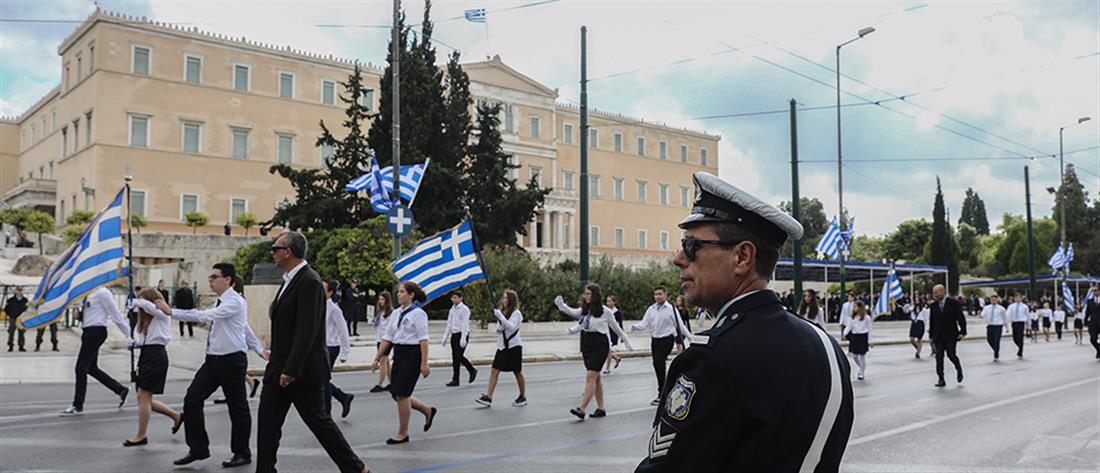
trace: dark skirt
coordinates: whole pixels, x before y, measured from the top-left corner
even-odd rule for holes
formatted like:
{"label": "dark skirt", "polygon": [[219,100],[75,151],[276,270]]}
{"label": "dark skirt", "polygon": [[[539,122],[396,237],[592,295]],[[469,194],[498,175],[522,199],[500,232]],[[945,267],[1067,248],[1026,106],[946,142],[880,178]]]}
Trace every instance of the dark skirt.
{"label": "dark skirt", "polygon": [[591,371],[600,371],[606,361],[610,351],[608,336],[598,332],[593,332],[581,331],[581,351],[586,370]]}
{"label": "dark skirt", "polygon": [[1051,325],[1052,319],[1050,318],[1045,318],[1045,316],[1042,320],[1042,326],[1046,328],[1050,328],[1052,324]]}
{"label": "dark skirt", "polygon": [[165,346],[161,345],[146,345],[141,347],[137,368],[138,374],[136,384],[138,388],[156,394],[162,394],[164,390],[169,361]]}
{"label": "dark skirt", "polygon": [[393,345],[390,392],[392,396],[403,397],[410,397],[421,375],[420,370],[421,358],[419,345]]}
{"label": "dark skirt", "polygon": [[859,334],[851,333],[848,335],[849,347],[849,352],[853,354],[862,355],[868,353],[868,334]]}
{"label": "dark skirt", "polygon": [[1074,328],[1077,329],[1083,329],[1084,327],[1084,322],[1082,317],[1075,317],[1074,322]]}
{"label": "dark skirt", "polygon": [[522,372],[522,345],[509,348],[505,350],[497,350],[492,363],[492,368],[505,372]]}
{"label": "dark skirt", "polygon": [[924,335],[925,331],[925,325],[923,320],[916,320],[911,322],[909,337],[912,338],[922,339]]}
{"label": "dark skirt", "polygon": [[1035,331],[1039,329],[1039,321],[1037,320],[1033,320],[1030,322],[1030,326],[1031,330]]}

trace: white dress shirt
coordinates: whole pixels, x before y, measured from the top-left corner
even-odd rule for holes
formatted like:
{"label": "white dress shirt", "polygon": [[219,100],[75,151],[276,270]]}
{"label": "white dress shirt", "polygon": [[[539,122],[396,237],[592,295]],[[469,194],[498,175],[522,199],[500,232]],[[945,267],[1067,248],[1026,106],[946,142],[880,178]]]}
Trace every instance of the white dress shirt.
{"label": "white dress shirt", "polygon": [[459,333],[463,335],[460,338],[460,347],[466,347],[470,330],[469,322],[471,311],[464,303],[461,302],[452,306],[449,311],[446,329],[443,334],[443,338],[442,342],[445,346],[449,342],[452,334]]}
{"label": "white dress shirt", "polygon": [[1049,309],[1041,308],[1043,309],[1039,309],[1035,312],[1037,313],[1037,318],[1049,319],[1052,315],[1052,311]]}
{"label": "white dress shirt", "polygon": [[507,343],[508,348],[522,346],[522,339],[519,332],[523,317],[519,309],[514,310],[507,319],[499,309],[494,309],[494,316],[497,321],[496,332],[498,333],[497,342],[497,350],[505,350],[505,338],[512,337]]}
{"label": "white dress shirt", "polygon": [[982,309],[981,315],[986,321],[986,325],[999,325],[1004,326],[1007,322],[1007,311],[999,304],[989,304]]}
{"label": "white dress shirt", "polygon": [[210,331],[208,338],[207,354],[219,356],[240,352],[245,352],[251,347],[254,351],[259,345],[258,338],[253,344],[251,338],[256,338],[248,323],[247,313],[248,309],[246,300],[233,289],[229,288],[219,297],[217,306],[213,308],[204,310],[196,309],[172,309],[172,317],[178,320],[188,322],[210,323]]}
{"label": "white dress shirt", "polygon": [[660,304],[654,304],[648,307],[640,323],[633,324],[629,327],[631,331],[651,331],[651,338],[663,338],[680,335],[686,339],[690,338],[690,331],[685,325],[674,309],[673,305],[667,302]]}
{"label": "white dress shirt", "polygon": [[390,327],[390,323],[392,318],[392,312],[388,314],[383,313],[376,316],[375,322],[376,336],[376,342],[381,342],[385,337]]}
{"label": "white dress shirt", "polygon": [[855,334],[859,335],[865,333],[868,337],[868,342],[871,343],[871,336],[872,318],[869,316],[864,316],[862,319],[853,317],[845,327],[842,335]]}
{"label": "white dress shirt", "polygon": [[1017,302],[1010,305],[1007,310],[1008,313],[1012,322],[1027,322],[1030,317],[1030,309],[1024,302]]}
{"label": "white dress shirt", "polygon": [[130,303],[132,309],[139,309],[149,314],[153,317],[150,323],[146,328],[145,332],[140,332],[135,328],[136,342],[139,346],[154,345],[166,345],[172,340],[172,325],[171,318],[156,308],[154,303],[145,299],[135,298]]}
{"label": "white dress shirt", "polygon": [[929,325],[930,313],[930,306],[926,305],[917,312],[916,319],[922,321],[927,326]]}
{"label": "white dress shirt", "polygon": [[342,312],[338,305],[329,298],[326,298],[326,346],[331,347],[340,347],[338,358],[341,362],[346,362],[350,353],[350,338],[348,332],[347,325]]}
{"label": "white dress shirt", "polygon": [[633,349],[629,338],[616,321],[614,317],[614,311],[608,307],[603,306],[603,314],[599,317],[593,317],[587,314],[582,314],[581,308],[572,308],[565,304],[560,294],[554,301],[560,311],[568,315],[581,321],[582,331],[594,333],[600,333],[606,336],[613,330],[625,344],[628,351],[632,351]]}
{"label": "white dress shirt", "polygon": [[284,273],[282,277],[284,281],[279,290],[275,299],[277,301],[281,296],[283,291],[286,287],[293,279],[301,269],[307,265],[307,262],[304,260],[289,271]]}
{"label": "white dress shirt", "polygon": [[119,309],[115,302],[110,290],[105,287],[100,287],[86,297],[82,318],[82,327],[106,327],[107,319],[110,318],[123,334],[127,336],[128,342],[132,342],[130,335],[130,326],[128,320]]}
{"label": "white dress shirt", "polygon": [[388,341],[395,345],[418,345],[421,341],[425,341],[429,339],[427,314],[419,306],[408,310],[404,317],[401,316],[402,308],[395,309],[390,318],[390,326],[386,332],[383,340]]}
{"label": "white dress shirt", "polygon": [[1066,317],[1066,313],[1063,309],[1053,310],[1052,315],[1054,322],[1065,322]]}
{"label": "white dress shirt", "polygon": [[845,302],[842,306],[840,313],[840,318],[839,323],[842,325],[848,325],[848,321],[851,320],[853,302]]}

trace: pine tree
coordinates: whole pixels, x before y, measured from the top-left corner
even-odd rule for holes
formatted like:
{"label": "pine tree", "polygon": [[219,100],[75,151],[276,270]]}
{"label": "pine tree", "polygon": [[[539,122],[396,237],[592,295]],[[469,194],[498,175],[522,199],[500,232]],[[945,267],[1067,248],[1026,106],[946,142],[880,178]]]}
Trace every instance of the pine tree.
{"label": "pine tree", "polygon": [[527,223],[531,221],[550,190],[540,188],[533,179],[523,188],[519,188],[508,173],[519,167],[509,162],[509,155],[501,151],[502,139],[500,132],[500,104],[484,104],[477,107],[476,142],[471,146],[465,175],[466,203],[474,222],[476,232],[482,245],[496,244],[516,246],[516,234],[527,234]]}
{"label": "pine tree", "polygon": [[958,267],[955,244],[949,224],[946,220],[946,211],[940,181],[937,176],[937,191],[934,204],[932,231],[926,251],[926,258],[930,264],[948,266],[949,280],[948,294],[957,294],[959,280]]}
{"label": "pine tree", "polygon": [[[1065,201],[1066,209],[1066,243],[1075,243],[1075,252],[1081,248],[1077,247],[1088,240],[1096,232],[1095,227],[1090,226],[1087,217],[1089,212],[1087,193],[1078,178],[1073,164],[1067,164],[1064,173],[1064,183],[1060,188],[1055,198],[1055,204],[1052,209],[1054,219],[1059,225],[1059,229],[1062,224],[1061,206]],[[1071,263],[1071,268],[1080,266]]]}
{"label": "pine tree", "polygon": [[985,209],[984,203],[980,197],[972,188],[967,188],[966,195],[962,207],[959,223],[966,223],[973,227],[979,235],[988,235],[990,230],[988,220]]}

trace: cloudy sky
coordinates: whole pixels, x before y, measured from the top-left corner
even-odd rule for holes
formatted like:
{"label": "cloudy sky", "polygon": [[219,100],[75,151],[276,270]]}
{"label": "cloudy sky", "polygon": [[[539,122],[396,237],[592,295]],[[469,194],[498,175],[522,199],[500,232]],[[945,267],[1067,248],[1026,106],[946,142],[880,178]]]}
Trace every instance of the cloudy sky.
{"label": "cloudy sky", "polygon": [[[512,67],[559,91],[561,102],[574,103],[579,97],[579,27],[588,25],[590,106],[720,134],[720,174],[734,184],[775,202],[790,199],[790,119],[785,113],[753,114],[785,110],[793,97],[806,110],[798,114],[802,196],[821,198],[830,216],[837,210],[835,46],[853,38],[861,27],[874,26],[877,31],[843,48],[843,130],[845,205],[857,219],[857,232],[881,236],[906,218],[930,218],[936,177],[940,177],[953,219],[957,219],[966,187],[973,187],[983,198],[994,225],[1003,212],[1024,213],[1023,166],[1031,166],[1034,214],[1048,216],[1053,200],[1043,189],[1058,183],[1058,129],[1088,115],[1094,120],[1065,130],[1066,161],[1077,166],[1091,198],[1100,190],[1100,1],[987,2],[862,2],[484,1],[435,2],[433,9],[440,58],[457,48],[471,62],[497,53]],[[217,1],[99,1],[103,8],[295,48],[377,63],[384,61],[392,9],[389,1]],[[0,115],[18,115],[59,82],[58,43],[95,9],[92,1],[3,1],[0,12]],[[482,7],[488,10],[488,25],[470,24],[460,18],[465,9]],[[404,2],[410,17],[420,21],[423,1]]]}

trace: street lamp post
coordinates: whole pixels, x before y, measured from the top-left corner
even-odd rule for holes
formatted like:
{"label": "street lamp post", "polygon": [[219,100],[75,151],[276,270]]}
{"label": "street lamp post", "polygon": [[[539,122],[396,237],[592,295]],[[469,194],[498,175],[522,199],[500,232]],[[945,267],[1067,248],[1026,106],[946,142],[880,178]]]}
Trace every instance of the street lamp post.
{"label": "street lamp post", "polygon": [[[838,204],[839,228],[842,233],[847,227],[843,212],[843,182],[842,159],[841,132],[841,106],[840,83],[841,72],[840,71],[840,55],[842,47],[864,37],[876,30],[872,27],[866,27],[858,31],[858,36],[841,44],[836,46],[836,75],[837,127],[837,159],[838,181]],[[845,275],[845,265],[847,246],[846,244],[840,251],[840,300],[844,301],[846,296]]]}
{"label": "street lamp post", "polygon": [[[1064,255],[1067,250],[1067,235],[1066,212],[1066,184],[1064,170],[1064,153],[1063,138],[1064,130],[1091,120],[1090,116],[1078,118],[1075,124],[1059,127],[1059,160],[1060,182],[1060,189],[1059,193],[1061,198],[1059,223],[1061,240],[1061,250]],[[1068,261],[1063,268],[1063,285],[1068,277]],[[1055,290],[1055,300],[1058,301],[1060,292]]]}

